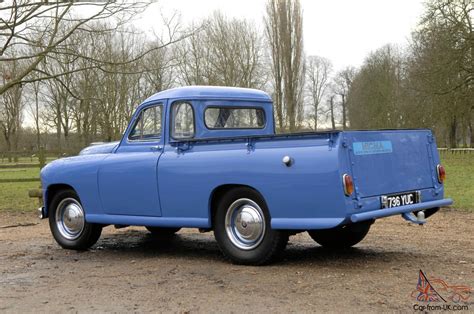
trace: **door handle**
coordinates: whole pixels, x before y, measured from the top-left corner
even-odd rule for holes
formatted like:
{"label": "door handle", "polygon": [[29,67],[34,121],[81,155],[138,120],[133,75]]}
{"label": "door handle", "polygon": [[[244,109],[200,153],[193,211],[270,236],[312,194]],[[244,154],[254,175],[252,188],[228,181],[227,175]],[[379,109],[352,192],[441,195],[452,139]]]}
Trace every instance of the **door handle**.
{"label": "door handle", "polygon": [[158,145],[154,146],[151,146],[150,149],[152,151],[160,151],[162,150],[162,146]]}

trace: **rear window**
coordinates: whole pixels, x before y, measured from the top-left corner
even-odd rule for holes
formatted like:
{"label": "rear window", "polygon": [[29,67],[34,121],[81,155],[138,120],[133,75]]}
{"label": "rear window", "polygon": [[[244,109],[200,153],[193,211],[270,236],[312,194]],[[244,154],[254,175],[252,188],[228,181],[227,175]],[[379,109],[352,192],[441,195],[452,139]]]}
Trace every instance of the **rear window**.
{"label": "rear window", "polygon": [[210,107],[205,110],[205,123],[207,128],[212,129],[257,129],[265,127],[265,118],[264,111],[260,108],[243,108],[221,107]]}
{"label": "rear window", "polygon": [[190,138],[194,137],[195,132],[194,123],[194,113],[193,108],[191,104],[186,102],[174,102],[172,108],[172,117],[173,121],[172,136],[175,139],[183,139]]}

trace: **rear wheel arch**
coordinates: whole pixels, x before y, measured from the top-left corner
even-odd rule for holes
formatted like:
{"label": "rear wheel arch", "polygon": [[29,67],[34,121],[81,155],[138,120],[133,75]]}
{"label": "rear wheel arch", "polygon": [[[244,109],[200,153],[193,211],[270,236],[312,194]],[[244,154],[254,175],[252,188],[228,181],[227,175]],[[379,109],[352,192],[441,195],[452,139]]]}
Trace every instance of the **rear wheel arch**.
{"label": "rear wheel arch", "polygon": [[262,195],[256,190],[247,186],[239,186],[228,190],[217,200],[217,207],[213,218],[215,219],[213,227],[215,238],[220,249],[226,258],[230,259],[233,263],[249,265],[261,265],[269,263],[279,256],[284,249],[288,241],[288,232],[283,230],[275,230],[271,228],[271,216],[267,205]]}
{"label": "rear wheel arch", "polygon": [[243,184],[225,184],[215,188],[211,194],[209,202],[209,217],[211,220],[211,228],[214,228],[214,221],[216,212],[220,201],[223,197],[225,195],[229,192],[236,189],[242,188],[246,188],[252,190],[258,194],[265,204],[268,210],[271,217],[271,211],[263,195],[255,188],[251,186]]}

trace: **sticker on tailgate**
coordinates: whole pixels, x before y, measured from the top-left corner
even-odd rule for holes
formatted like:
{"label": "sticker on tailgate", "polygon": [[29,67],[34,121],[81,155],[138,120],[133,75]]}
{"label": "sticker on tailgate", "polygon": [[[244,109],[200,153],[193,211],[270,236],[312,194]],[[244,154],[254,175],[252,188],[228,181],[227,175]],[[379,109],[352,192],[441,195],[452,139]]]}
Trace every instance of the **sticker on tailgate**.
{"label": "sticker on tailgate", "polygon": [[353,150],[355,155],[366,155],[375,154],[392,153],[392,142],[390,141],[372,141],[368,142],[354,142],[353,145]]}

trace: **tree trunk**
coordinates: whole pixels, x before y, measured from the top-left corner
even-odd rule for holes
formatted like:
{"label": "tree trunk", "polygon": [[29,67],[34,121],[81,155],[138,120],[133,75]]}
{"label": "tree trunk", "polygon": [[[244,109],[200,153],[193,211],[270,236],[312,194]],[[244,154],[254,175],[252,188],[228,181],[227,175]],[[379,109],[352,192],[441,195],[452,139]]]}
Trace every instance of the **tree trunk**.
{"label": "tree trunk", "polygon": [[450,148],[457,148],[457,138],[456,134],[457,128],[457,121],[456,116],[453,116],[453,118],[450,124],[449,129],[449,136]]}
{"label": "tree trunk", "polygon": [[318,125],[318,112],[319,104],[318,100],[313,97],[313,107],[315,112],[314,117],[314,130],[317,131]]}
{"label": "tree trunk", "polygon": [[35,90],[35,119],[36,137],[36,147],[39,152],[41,145],[40,131],[39,118],[39,102],[38,95],[39,91],[36,87]]}
{"label": "tree trunk", "polygon": [[336,126],[335,125],[334,108],[334,96],[331,96],[330,101],[330,112],[331,120],[332,130],[335,130]]}
{"label": "tree trunk", "polygon": [[472,148],[474,148],[474,129],[472,121],[469,121],[468,127],[469,133],[469,137],[470,141],[469,146]]}
{"label": "tree trunk", "polygon": [[4,135],[7,146],[8,158],[8,162],[12,162],[12,155],[13,155],[11,150],[12,148],[10,137],[5,136]]}
{"label": "tree trunk", "polygon": [[275,97],[275,107],[278,120],[279,131],[283,133],[284,125],[283,113],[282,94],[282,89],[281,82],[279,78],[276,78]]}
{"label": "tree trunk", "polygon": [[345,95],[343,94],[341,95],[342,99],[342,127],[344,131],[346,128],[346,120],[347,122],[346,115],[346,106]]}

